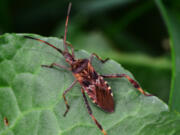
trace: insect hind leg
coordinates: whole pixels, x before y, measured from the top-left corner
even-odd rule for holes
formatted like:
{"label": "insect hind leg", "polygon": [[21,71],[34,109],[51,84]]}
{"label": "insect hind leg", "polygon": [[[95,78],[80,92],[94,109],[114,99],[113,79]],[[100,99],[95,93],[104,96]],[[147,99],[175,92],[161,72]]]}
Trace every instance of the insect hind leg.
{"label": "insect hind leg", "polygon": [[104,135],[107,135],[106,131],[104,130],[100,124],[93,115],[92,112],[92,111],[89,105],[87,98],[86,98],[84,90],[81,88],[81,90],[85,104],[89,114],[95,123]]}
{"label": "insect hind leg", "polygon": [[125,74],[112,74],[108,75],[101,75],[105,78],[120,78],[124,77],[127,78],[130,83],[144,95],[147,96],[154,96],[152,95],[147,93],[142,89],[138,83],[129,76]]}

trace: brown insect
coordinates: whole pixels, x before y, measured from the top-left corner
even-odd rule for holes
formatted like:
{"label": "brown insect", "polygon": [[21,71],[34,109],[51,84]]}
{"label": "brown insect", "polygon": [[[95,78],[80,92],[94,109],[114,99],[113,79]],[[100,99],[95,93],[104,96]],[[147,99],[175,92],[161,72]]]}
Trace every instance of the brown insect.
{"label": "brown insect", "polygon": [[[74,54],[74,50],[71,44],[67,43],[66,40],[66,36],[69,17],[71,6],[71,2],[68,7],[67,18],[66,17],[65,29],[64,40],[63,38],[64,46],[64,51],[47,42],[37,38],[26,36],[24,36],[24,37],[42,42],[53,48],[63,55],[67,63],[69,63],[70,67],[66,67],[62,65],[55,63],[50,64],[52,65],[42,65],[43,67],[52,68],[55,66],[61,68],[71,71],[74,77],[75,77],[75,81],[64,91],[63,96],[66,106],[66,110],[64,114],[65,117],[70,108],[67,101],[65,97],[66,93],[71,90],[72,87],[78,82],[79,82],[81,86],[81,90],[85,104],[89,114],[95,123],[104,135],[107,135],[106,131],[105,131],[93,115],[92,111],[90,107],[87,99],[85,93],[86,92],[89,97],[92,101],[94,103],[99,107],[105,111],[108,112],[114,112],[114,104],[113,95],[111,89],[111,88],[108,84],[103,78],[120,78],[124,77],[128,79],[129,82],[143,94],[146,96],[152,96],[150,95],[145,93],[135,80],[132,79],[132,78],[125,74],[117,74],[101,75],[97,73],[91,63],[94,55],[96,57],[103,63],[105,62],[109,59],[102,60],[99,56],[94,53],[93,53],[89,59],[76,59]],[[68,50],[67,46],[71,47],[71,54]]]}
{"label": "brown insect", "polygon": [[5,126],[8,126],[9,125],[9,121],[8,121],[7,117],[4,117],[4,122]]}

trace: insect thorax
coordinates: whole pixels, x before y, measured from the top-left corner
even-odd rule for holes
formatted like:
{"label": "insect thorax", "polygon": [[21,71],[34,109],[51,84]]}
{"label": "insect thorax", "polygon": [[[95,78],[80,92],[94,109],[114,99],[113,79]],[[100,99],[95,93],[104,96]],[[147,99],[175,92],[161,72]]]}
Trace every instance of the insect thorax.
{"label": "insect thorax", "polygon": [[72,70],[75,77],[84,87],[88,87],[90,85],[94,84],[98,78],[98,75],[91,64],[88,59],[81,59],[83,60],[78,60],[75,65],[74,63],[72,67],[73,70]]}
{"label": "insect thorax", "polygon": [[71,69],[72,67],[72,71],[74,74],[82,72],[82,71],[87,69],[88,67],[89,60],[87,59],[80,59],[78,60],[73,63]]}

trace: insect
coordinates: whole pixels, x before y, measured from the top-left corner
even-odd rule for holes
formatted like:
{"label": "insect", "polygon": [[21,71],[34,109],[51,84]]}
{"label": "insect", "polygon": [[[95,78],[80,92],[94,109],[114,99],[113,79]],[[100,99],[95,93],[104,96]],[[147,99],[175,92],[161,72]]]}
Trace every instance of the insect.
{"label": "insect", "polygon": [[[63,69],[71,71],[75,79],[73,83],[63,92],[63,98],[66,106],[66,110],[64,114],[65,117],[70,108],[65,96],[77,82],[81,85],[81,90],[84,101],[89,114],[97,126],[101,131],[104,135],[107,135],[106,131],[102,128],[101,124],[96,120],[90,107],[86,96],[85,91],[89,97],[92,101],[94,103],[99,107],[105,111],[108,112],[114,112],[114,103],[113,94],[111,90],[111,88],[108,84],[104,79],[105,78],[120,78],[124,77],[138,90],[144,95],[147,96],[151,96],[151,95],[144,92],[137,82],[127,75],[125,74],[117,74],[101,75],[95,71],[94,67],[91,65],[93,57],[95,57],[103,63],[104,63],[109,59],[102,60],[97,54],[93,53],[90,57],[89,59],[76,59],[72,45],[66,42],[66,38],[68,23],[71,7],[72,3],[69,3],[66,20],[65,25],[65,29],[63,41],[64,46],[64,50],[62,50],[47,42],[40,39],[28,36],[24,36],[24,37],[42,42],[58,51],[58,52],[64,56],[65,60],[70,66],[71,67],[66,67],[62,65],[55,63],[50,64],[52,65],[42,65],[42,67],[51,68],[56,67],[63,68]],[[71,53],[68,49],[68,45],[70,47],[71,51]]]}
{"label": "insect", "polygon": [[5,126],[8,126],[9,125],[9,121],[8,121],[7,117],[4,117],[4,122]]}

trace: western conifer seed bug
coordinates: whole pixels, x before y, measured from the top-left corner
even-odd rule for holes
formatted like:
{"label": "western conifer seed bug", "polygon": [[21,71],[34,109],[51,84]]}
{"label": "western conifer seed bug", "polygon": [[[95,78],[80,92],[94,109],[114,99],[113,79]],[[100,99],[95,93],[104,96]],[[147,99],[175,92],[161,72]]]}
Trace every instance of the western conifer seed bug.
{"label": "western conifer seed bug", "polygon": [[[114,112],[114,105],[113,94],[111,90],[111,88],[108,84],[103,78],[120,78],[124,77],[138,90],[144,95],[147,96],[152,96],[149,94],[145,93],[138,83],[129,76],[125,74],[117,74],[101,75],[97,73],[91,63],[94,55],[97,59],[98,59],[103,63],[104,63],[109,59],[102,60],[97,54],[93,53],[90,57],[89,59],[76,59],[75,57],[74,50],[71,44],[67,43],[66,40],[67,29],[70,11],[71,9],[71,3],[69,3],[66,20],[65,25],[65,31],[63,41],[64,46],[64,50],[62,50],[47,42],[40,39],[28,36],[24,36],[24,37],[42,42],[58,51],[60,53],[64,56],[65,60],[70,66],[70,68],[64,66],[56,63],[52,63],[51,65],[42,65],[42,67],[51,68],[56,67],[54,66],[61,68],[71,71],[73,75],[75,78],[74,82],[64,91],[63,96],[66,107],[66,112],[65,110],[64,116],[66,116],[67,112],[68,112],[70,107],[67,101],[65,96],[77,82],[81,85],[81,90],[84,101],[89,114],[95,123],[104,135],[107,135],[106,131],[104,130],[100,124],[96,119],[94,116],[90,107],[87,99],[85,93],[86,92],[89,97],[92,101],[94,103],[99,107],[105,111],[108,112]],[[68,50],[67,46],[71,47],[71,54]]]}

